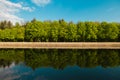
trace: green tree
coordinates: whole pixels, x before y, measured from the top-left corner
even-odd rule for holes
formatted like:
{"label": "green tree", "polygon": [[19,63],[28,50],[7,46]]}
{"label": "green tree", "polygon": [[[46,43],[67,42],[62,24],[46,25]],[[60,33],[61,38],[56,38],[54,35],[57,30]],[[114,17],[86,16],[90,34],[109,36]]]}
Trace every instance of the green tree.
{"label": "green tree", "polygon": [[82,42],[83,40],[85,43],[86,38],[85,40],[86,31],[86,27],[84,22],[78,22],[77,25],[77,40]]}
{"label": "green tree", "polygon": [[89,41],[96,41],[97,39],[98,28],[97,30],[98,25],[94,22],[85,22],[86,29],[86,33],[85,37],[86,35],[86,40]]}
{"label": "green tree", "polygon": [[74,42],[72,41],[77,41],[77,28],[76,24],[75,24],[72,22],[70,22],[67,27],[67,34],[66,32],[67,36],[67,38],[66,36],[67,41]]}
{"label": "green tree", "polygon": [[49,32],[50,36],[49,37],[50,41],[58,42],[56,41],[58,41],[59,29],[59,22],[55,21],[51,23]]}

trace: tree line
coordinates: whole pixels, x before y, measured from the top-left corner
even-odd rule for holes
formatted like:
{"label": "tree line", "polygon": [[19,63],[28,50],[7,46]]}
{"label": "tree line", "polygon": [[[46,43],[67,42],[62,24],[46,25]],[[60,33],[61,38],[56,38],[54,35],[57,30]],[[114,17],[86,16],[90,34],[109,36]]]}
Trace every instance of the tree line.
{"label": "tree line", "polygon": [[35,42],[119,42],[120,40],[120,23],[110,22],[112,23],[104,22],[90,22],[90,21],[74,23],[72,22],[67,22],[62,19],[63,20],[53,21],[39,21],[35,19],[31,20],[33,21],[27,22],[25,24],[21,24],[17,23],[14,25],[9,21],[1,21],[0,24],[0,41],[9,41],[16,42],[20,41]]}

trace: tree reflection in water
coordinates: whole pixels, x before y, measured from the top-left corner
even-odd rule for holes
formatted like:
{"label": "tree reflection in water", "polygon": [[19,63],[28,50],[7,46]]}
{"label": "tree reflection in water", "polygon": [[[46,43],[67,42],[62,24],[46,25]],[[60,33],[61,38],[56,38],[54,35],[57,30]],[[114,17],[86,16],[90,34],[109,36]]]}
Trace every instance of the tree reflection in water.
{"label": "tree reflection in water", "polygon": [[4,67],[8,66],[8,67],[14,62],[16,64],[21,63],[19,62],[23,62],[28,66],[34,69],[41,67],[52,67],[56,69],[63,69],[67,66],[72,66],[76,65],[83,68],[95,68],[93,67],[101,66],[105,68],[110,67],[118,67],[120,64],[120,50],[76,50],[78,49],[74,50],[70,50],[64,49],[63,50],[57,49],[53,50],[45,49],[32,49],[26,50],[28,49],[22,50],[18,50],[14,49],[13,51],[13,49],[9,50],[5,49],[1,49],[3,50],[0,50],[0,67]]}

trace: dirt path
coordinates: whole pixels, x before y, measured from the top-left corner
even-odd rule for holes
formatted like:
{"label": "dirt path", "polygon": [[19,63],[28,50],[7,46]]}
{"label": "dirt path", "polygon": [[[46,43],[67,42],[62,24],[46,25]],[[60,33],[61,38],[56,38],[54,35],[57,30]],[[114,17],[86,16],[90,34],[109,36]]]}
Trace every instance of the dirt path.
{"label": "dirt path", "polygon": [[53,49],[120,49],[120,42],[0,42],[0,48],[29,48],[27,49],[31,48],[35,48],[46,49],[44,48]]}

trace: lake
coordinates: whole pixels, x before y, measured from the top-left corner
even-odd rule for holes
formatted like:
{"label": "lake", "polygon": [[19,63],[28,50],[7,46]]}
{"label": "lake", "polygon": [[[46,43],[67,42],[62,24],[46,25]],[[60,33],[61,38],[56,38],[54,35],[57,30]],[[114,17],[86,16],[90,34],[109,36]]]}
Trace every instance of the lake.
{"label": "lake", "polygon": [[77,49],[23,49],[0,49],[0,80],[120,80],[120,50],[93,50],[85,49],[87,50]]}

